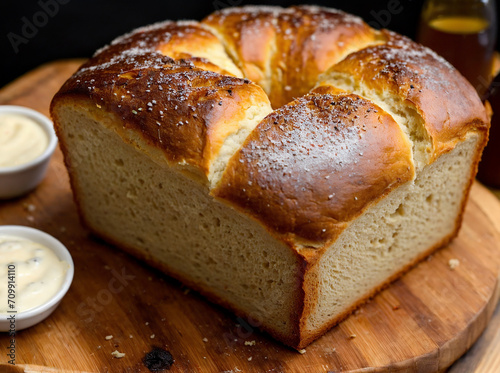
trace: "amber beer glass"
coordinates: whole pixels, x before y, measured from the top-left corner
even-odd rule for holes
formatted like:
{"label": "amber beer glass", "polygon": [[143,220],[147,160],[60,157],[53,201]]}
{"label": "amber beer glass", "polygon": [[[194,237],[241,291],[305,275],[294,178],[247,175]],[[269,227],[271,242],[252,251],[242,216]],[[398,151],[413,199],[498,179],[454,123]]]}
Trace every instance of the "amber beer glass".
{"label": "amber beer glass", "polygon": [[417,40],[421,43],[429,47],[442,56],[458,69],[472,84],[483,99],[492,77],[492,67],[497,28],[496,10],[494,0],[428,0],[424,3]]}

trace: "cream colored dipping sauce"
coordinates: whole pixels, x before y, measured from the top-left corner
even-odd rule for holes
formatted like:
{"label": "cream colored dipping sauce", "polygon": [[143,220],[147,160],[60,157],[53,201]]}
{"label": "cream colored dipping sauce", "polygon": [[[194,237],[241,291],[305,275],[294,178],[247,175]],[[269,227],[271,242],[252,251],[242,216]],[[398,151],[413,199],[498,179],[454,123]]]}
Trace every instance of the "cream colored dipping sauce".
{"label": "cream colored dipping sauce", "polygon": [[[6,313],[13,310],[20,312],[25,311],[38,306],[46,302],[55,295],[62,286],[64,281],[66,272],[69,267],[68,263],[60,260],[52,250],[40,244],[27,239],[15,236],[5,235],[0,235],[0,313]],[[15,296],[13,300],[15,303],[15,309],[9,308],[8,295],[8,282],[13,278],[9,277],[12,273],[12,264],[15,267],[14,272]],[[9,272],[9,265],[11,269]]]}
{"label": "cream colored dipping sauce", "polygon": [[43,128],[34,120],[26,116],[18,114],[0,114],[0,167],[11,167],[26,163],[41,155],[48,146],[49,142],[49,137]]}

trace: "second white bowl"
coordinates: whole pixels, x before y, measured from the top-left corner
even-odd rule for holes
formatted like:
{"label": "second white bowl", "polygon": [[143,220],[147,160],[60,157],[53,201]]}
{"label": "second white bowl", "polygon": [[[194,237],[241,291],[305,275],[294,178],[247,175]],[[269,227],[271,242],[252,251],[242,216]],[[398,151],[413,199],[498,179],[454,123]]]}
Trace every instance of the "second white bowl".
{"label": "second white bowl", "polygon": [[26,163],[10,167],[0,167],[0,199],[4,199],[16,197],[24,194],[32,190],[41,182],[45,175],[51,157],[57,145],[57,138],[51,120],[42,114],[32,109],[20,106],[6,105],[0,105],[0,114],[16,114],[25,116],[37,122],[47,134],[49,141],[48,145],[44,152],[34,159]]}
{"label": "second white bowl", "polygon": [[[62,286],[50,300],[38,306],[25,311],[19,312],[15,314],[15,332],[32,326],[40,322],[50,315],[57,307],[68,290],[72,282],[74,274],[74,264],[71,255],[65,246],[58,240],[52,236],[42,231],[30,227],[10,225],[0,226],[0,235],[2,234],[20,237],[42,244],[53,251],[59,259],[68,263],[68,268]],[[10,315],[0,314],[0,332],[7,332],[11,330],[11,323],[9,319]]]}

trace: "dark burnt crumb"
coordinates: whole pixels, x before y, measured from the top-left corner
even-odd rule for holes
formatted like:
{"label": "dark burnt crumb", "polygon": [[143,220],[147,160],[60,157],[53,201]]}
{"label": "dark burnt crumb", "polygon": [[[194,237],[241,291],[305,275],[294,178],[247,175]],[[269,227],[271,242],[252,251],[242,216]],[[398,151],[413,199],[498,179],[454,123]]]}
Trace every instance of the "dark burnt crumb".
{"label": "dark burnt crumb", "polygon": [[409,88],[414,89],[414,86],[412,85],[409,86],[411,87]]}
{"label": "dark burnt crumb", "polygon": [[154,347],[151,351],[144,356],[143,360],[143,364],[152,372],[160,372],[165,370],[169,370],[175,361],[170,352],[158,347]]}
{"label": "dark burnt crumb", "polygon": [[230,93],[228,94],[232,96],[232,90],[228,89],[230,90],[227,90],[227,92]]}
{"label": "dark burnt crumb", "polygon": [[221,101],[219,101],[218,105],[221,106],[223,105],[223,102]]}
{"label": "dark burnt crumb", "polygon": [[396,305],[391,308],[395,311],[400,309],[400,305]]}

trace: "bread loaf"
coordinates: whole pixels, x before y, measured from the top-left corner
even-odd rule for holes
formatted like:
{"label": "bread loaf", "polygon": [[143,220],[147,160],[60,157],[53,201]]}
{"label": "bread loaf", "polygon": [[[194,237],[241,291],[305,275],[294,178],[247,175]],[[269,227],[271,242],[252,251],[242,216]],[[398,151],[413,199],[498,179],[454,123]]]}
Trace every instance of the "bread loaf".
{"label": "bread loaf", "polygon": [[100,50],[69,79],[52,100],[51,111],[82,220],[97,235],[148,262],[242,316],[259,320],[262,329],[292,348],[303,348],[335,325],[369,297],[427,255],[449,242],[457,233],[467,197],[487,135],[490,121],[473,87],[449,64],[430,50],[389,31],[375,31],[358,18],[333,9],[299,6],[285,9],[277,7],[244,7],[218,11],[201,22],[164,22],[133,31]]}

